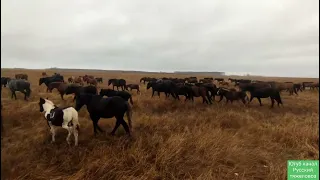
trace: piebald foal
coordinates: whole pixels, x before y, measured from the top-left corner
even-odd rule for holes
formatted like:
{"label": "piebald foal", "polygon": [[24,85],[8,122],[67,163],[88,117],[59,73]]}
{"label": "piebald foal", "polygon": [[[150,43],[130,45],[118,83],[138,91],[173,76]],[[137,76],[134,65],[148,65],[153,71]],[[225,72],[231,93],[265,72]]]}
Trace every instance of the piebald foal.
{"label": "piebald foal", "polygon": [[68,130],[68,135],[66,139],[68,144],[70,144],[70,138],[71,134],[73,134],[75,139],[75,146],[79,145],[78,144],[78,134],[80,125],[78,119],[78,112],[72,107],[70,107],[60,108],[54,105],[50,100],[46,99],[40,98],[39,107],[40,105],[40,112],[41,112],[45,111],[45,115],[44,115],[50,128],[50,130],[52,134],[52,143],[55,142],[55,132],[57,127],[61,127],[67,130]]}

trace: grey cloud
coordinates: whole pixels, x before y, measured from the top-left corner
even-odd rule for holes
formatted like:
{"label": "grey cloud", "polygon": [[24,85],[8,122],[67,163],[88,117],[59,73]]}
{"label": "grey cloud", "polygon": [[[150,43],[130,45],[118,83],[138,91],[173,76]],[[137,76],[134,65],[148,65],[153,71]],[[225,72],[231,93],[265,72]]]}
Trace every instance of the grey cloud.
{"label": "grey cloud", "polygon": [[296,0],[279,0],[261,1],[249,0],[235,1],[231,0],[203,1],[153,1],[143,0],[129,1],[125,0],[109,1],[100,0],[94,1],[79,0],[75,1],[65,1],[59,0],[53,1],[35,0],[25,1],[19,0],[15,1],[3,0],[1,8],[1,49],[2,67],[46,68],[51,67],[84,68],[93,68],[135,70],[164,71],[187,70],[204,71],[247,72],[260,75],[283,76],[309,76],[318,77],[319,55],[319,1],[315,0],[304,1]]}

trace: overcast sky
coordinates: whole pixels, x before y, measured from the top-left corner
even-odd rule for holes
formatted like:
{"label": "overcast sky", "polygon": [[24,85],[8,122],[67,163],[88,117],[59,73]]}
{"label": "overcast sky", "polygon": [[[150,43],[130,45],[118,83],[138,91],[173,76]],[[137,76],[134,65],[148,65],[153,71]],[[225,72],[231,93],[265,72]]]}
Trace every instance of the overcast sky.
{"label": "overcast sky", "polygon": [[1,0],[1,67],[42,68],[58,67],[65,68],[113,69],[130,70],[165,71],[185,70],[204,71],[220,71],[232,73],[243,73],[248,72],[252,74],[274,76],[290,76],[319,77],[319,0],[172,0]]}

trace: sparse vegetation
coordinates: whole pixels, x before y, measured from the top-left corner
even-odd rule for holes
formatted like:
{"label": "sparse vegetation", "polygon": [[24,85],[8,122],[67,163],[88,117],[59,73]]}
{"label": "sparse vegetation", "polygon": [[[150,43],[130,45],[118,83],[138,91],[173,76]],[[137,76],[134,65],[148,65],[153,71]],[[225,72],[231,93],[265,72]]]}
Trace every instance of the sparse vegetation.
{"label": "sparse vegetation", "polygon": [[[2,88],[2,111],[4,131],[2,135],[1,154],[1,179],[95,179],[219,179],[260,179],[281,180],[286,179],[286,166],[287,160],[298,159],[319,159],[319,92],[315,90],[307,90],[297,95],[289,96],[289,92],[281,92],[284,107],[269,109],[270,99],[262,99],[264,106],[260,107],[258,101],[254,100],[249,107],[244,107],[240,101],[225,105],[225,101],[211,105],[202,104],[202,98],[196,98],[195,103],[185,102],[183,97],[179,102],[172,99],[165,99],[164,95],[160,98],[156,96],[151,99],[151,92],[146,90],[146,85],[140,84],[141,95],[137,95],[136,91],[132,91],[134,103],[133,112],[133,138],[128,140],[121,126],[114,137],[104,134],[94,138],[92,124],[85,107],[79,111],[80,130],[78,147],[68,146],[65,140],[67,131],[61,130],[57,132],[55,145],[50,143],[51,138],[49,130],[43,115],[39,111],[38,101],[40,97],[48,98],[59,106],[73,105],[73,95],[66,95],[63,102],[56,89],[51,93],[47,93],[45,85],[39,86],[38,81],[41,76],[42,70],[24,70],[6,69],[1,72],[3,76],[13,77],[17,73],[28,73],[32,91],[29,102],[24,101],[21,93],[17,92],[18,100],[12,100],[8,88]],[[74,75],[83,75],[88,74],[104,78],[104,84],[98,84],[99,89],[108,88],[106,79],[115,78],[121,78],[126,79],[127,83],[139,83],[139,79],[147,75],[140,73],[124,73],[95,71],[89,72],[73,71],[61,72],[65,79]],[[114,119],[100,119],[99,124],[108,134],[116,123]],[[315,81],[314,79],[272,78],[259,77],[260,80],[297,81]],[[166,74],[146,74],[152,77],[186,77],[182,75]],[[47,70],[47,75],[52,75],[55,71]],[[197,77],[202,78],[207,76],[203,75]],[[252,76],[247,78],[256,78]]]}

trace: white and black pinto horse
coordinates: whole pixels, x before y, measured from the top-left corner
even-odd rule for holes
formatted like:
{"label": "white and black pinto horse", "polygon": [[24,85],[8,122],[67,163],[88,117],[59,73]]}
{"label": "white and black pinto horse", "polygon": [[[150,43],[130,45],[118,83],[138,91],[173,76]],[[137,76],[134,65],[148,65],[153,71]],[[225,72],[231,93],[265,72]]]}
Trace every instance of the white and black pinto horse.
{"label": "white and black pinto horse", "polygon": [[73,134],[75,139],[75,146],[79,145],[78,144],[78,137],[79,129],[80,125],[78,119],[78,112],[72,107],[58,108],[54,103],[47,99],[40,98],[39,107],[40,105],[40,112],[45,112],[45,117],[50,128],[50,130],[52,134],[52,143],[55,142],[55,134],[56,128],[61,127],[67,130],[68,130],[68,135],[66,139],[68,144],[70,144],[70,138],[71,134]]}

